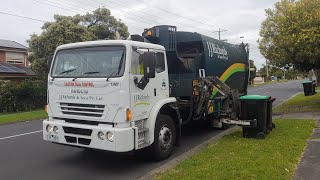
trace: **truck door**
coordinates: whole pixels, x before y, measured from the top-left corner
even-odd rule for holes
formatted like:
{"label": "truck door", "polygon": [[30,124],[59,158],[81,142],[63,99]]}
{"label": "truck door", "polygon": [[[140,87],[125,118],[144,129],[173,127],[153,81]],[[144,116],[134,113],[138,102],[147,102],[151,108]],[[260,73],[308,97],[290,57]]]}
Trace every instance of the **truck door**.
{"label": "truck door", "polygon": [[149,78],[149,82],[143,90],[136,86],[135,79],[139,80],[144,76],[143,67],[143,62],[139,62],[140,57],[144,52],[148,51],[147,49],[138,49],[132,51],[132,56],[130,72],[130,86],[131,100],[132,116],[132,120],[137,120],[144,119],[148,117],[152,107],[153,107],[154,103],[163,98],[169,97],[169,86],[168,73],[165,53],[162,51],[148,49],[156,53],[156,73],[155,78]]}

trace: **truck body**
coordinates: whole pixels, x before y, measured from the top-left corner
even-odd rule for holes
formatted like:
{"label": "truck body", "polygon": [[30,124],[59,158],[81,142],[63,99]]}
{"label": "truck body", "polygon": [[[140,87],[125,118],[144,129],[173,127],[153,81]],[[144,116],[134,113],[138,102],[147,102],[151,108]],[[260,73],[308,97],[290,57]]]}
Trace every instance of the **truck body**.
{"label": "truck body", "polygon": [[107,40],[76,43],[59,46],[56,50],[50,66],[50,71],[48,75],[48,119],[43,121],[43,136],[44,140],[60,144],[117,152],[142,151],[153,155],[154,159],[161,160],[169,157],[175,145],[179,144],[181,133],[181,126],[195,120],[210,120],[213,126],[223,127],[224,122],[222,118],[227,118],[237,121],[238,112],[234,103],[238,96],[246,93],[249,73],[248,62],[248,55],[244,45],[232,45],[196,33],[184,32],[177,32],[175,26],[157,26],[145,30],[142,37],[138,38],[141,42],[134,40]]}

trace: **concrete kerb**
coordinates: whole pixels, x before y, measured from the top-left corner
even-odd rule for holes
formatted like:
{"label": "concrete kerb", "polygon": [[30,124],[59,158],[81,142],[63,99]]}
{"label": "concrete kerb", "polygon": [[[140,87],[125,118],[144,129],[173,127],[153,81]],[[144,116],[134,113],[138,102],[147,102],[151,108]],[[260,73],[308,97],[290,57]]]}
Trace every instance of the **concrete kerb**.
{"label": "concrete kerb", "polygon": [[151,171],[147,174],[141,177],[137,178],[139,180],[147,180],[152,179],[153,176],[162,172],[164,172],[172,168],[173,168],[179,163],[184,160],[189,158],[200,151],[204,148],[210,144],[214,144],[215,143],[224,136],[227,135],[231,134],[242,128],[235,126],[225,130],[217,135],[206,141],[205,141],[186,152],[176,157],[159,167]]}

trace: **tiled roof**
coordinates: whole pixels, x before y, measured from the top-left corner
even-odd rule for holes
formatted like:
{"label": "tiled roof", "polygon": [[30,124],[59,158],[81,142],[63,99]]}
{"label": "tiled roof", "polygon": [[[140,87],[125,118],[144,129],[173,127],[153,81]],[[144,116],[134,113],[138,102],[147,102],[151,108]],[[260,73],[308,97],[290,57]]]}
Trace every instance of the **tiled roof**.
{"label": "tiled roof", "polygon": [[29,68],[17,66],[12,64],[1,62],[0,63],[0,74],[21,74],[25,76],[35,76],[35,73],[31,70]]}
{"label": "tiled roof", "polygon": [[21,49],[27,50],[27,47],[20,44],[14,41],[0,39],[0,47],[12,48]]}

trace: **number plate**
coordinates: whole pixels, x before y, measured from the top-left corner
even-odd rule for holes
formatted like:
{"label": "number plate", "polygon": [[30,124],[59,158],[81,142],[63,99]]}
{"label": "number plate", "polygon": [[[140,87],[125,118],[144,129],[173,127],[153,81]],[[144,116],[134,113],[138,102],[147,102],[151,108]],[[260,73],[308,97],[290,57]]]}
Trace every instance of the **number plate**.
{"label": "number plate", "polygon": [[55,142],[59,142],[59,137],[57,135],[47,134],[46,133],[47,140],[50,141]]}

